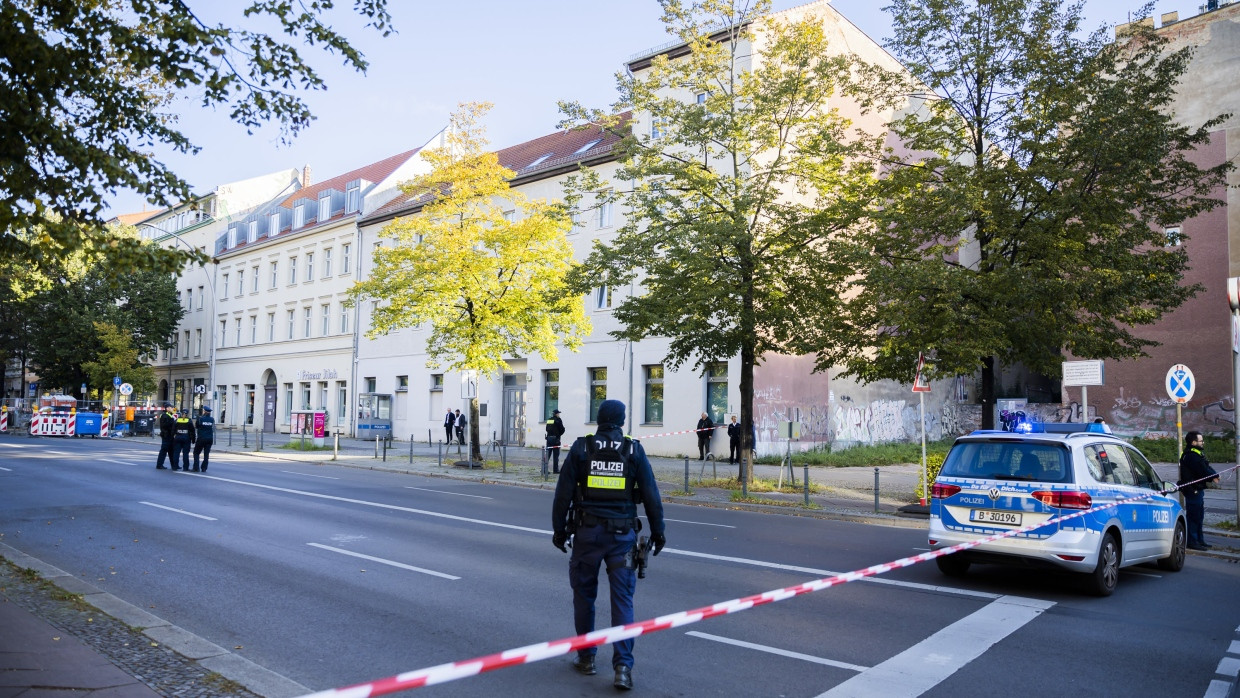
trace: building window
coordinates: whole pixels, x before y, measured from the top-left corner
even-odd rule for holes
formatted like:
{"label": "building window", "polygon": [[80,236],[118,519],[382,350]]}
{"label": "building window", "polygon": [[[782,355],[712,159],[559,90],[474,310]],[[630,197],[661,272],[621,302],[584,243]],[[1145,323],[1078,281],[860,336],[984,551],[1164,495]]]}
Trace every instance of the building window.
{"label": "building window", "polygon": [[259,267],[255,265],[252,269],[252,286],[251,291],[255,293],[259,292]]}
{"label": "building window", "polygon": [[1177,226],[1175,227],[1169,227],[1165,229],[1166,238],[1167,240],[1166,245],[1169,247],[1181,246],[1182,242],[1182,229]]}
{"label": "building window", "polygon": [[219,320],[218,348],[224,348],[226,345],[226,320]]}
{"label": "building window", "polygon": [[285,390],[284,411],[284,422],[291,423],[291,414],[293,407],[293,383],[285,383],[284,386]]}
{"label": "building window", "polygon": [[664,384],[664,367],[660,365],[648,365],[643,367],[645,383],[644,400],[645,409],[644,413],[645,423],[650,424],[663,424]]}
{"label": "building window", "polygon": [[597,228],[601,229],[610,227],[612,224],[612,208],[613,204],[609,201],[605,201],[600,203],[597,210]]}
{"label": "building window", "polygon": [[612,288],[609,286],[600,286],[594,290],[594,302],[595,308],[600,310],[612,308]]}
{"label": "building window", "polygon": [[396,392],[408,392],[408,375],[400,375],[396,377]]}
{"label": "building window", "polygon": [[351,273],[351,244],[342,244],[342,267],[341,274],[347,274]]}
{"label": "building window", "polygon": [[322,325],[321,328],[321,336],[328,336],[330,333],[330,304],[325,304],[321,306],[322,311],[321,320]]}
{"label": "building window", "polygon": [[280,222],[280,212],[276,212],[269,215],[269,228],[267,235],[269,238],[277,235],[281,227]]}
{"label": "building window", "polygon": [[195,356],[202,356],[202,329],[195,329]]}
{"label": "building window", "polygon": [[328,397],[328,382],[318,382],[318,389],[319,394],[318,407],[321,409],[326,409]]}
{"label": "building window", "polygon": [[338,424],[342,425],[345,424],[345,415],[347,414],[348,396],[347,384],[343,381],[337,381],[338,394],[337,413],[339,416]]}
{"label": "building window", "polygon": [[659,140],[665,133],[665,129],[667,121],[666,117],[655,117],[652,119],[651,130],[651,140]]}
{"label": "building window", "polygon": [[236,297],[242,297],[244,290],[244,278],[245,270],[240,268],[237,272],[237,280]]}
{"label": "building window", "polygon": [[433,392],[442,392],[444,388],[444,378],[443,374],[431,374],[431,385],[430,390]]}
{"label": "building window", "polygon": [[249,221],[248,228],[247,241],[251,243],[256,242],[258,235],[258,220]]}
{"label": "building window", "polygon": [[197,310],[203,310],[204,287],[199,285],[198,290],[198,299]]}
{"label": "building window", "polygon": [[302,405],[301,409],[306,410],[311,409],[311,384],[308,382],[304,382],[300,384],[302,396]]}
{"label": "building window", "polygon": [[185,330],[183,334],[184,342],[184,347],[185,349],[184,356],[189,359],[191,347],[191,334],[189,330]]}
{"label": "building window", "polygon": [[302,227],[305,225],[305,216],[306,212],[304,204],[299,204],[295,206],[294,211],[293,227],[294,229]]}
{"label": "building window", "polygon": [[295,311],[291,309],[287,311],[287,333],[290,340],[294,338],[295,322]]}
{"label": "building window", "polygon": [[306,279],[311,282],[314,278],[314,253],[306,253]]}
{"label": "building window", "polygon": [[552,412],[558,408],[559,388],[559,369],[543,370],[544,385],[543,398],[544,416],[544,420],[549,420],[553,417]]}
{"label": "building window", "polygon": [[278,285],[278,261],[274,261],[270,263],[270,289],[275,289]]}
{"label": "building window", "polygon": [[340,332],[343,334],[348,333],[349,329],[349,308],[343,303],[341,303],[340,310]]}
{"label": "building window", "polygon": [[351,213],[360,211],[361,204],[360,189],[360,182],[354,182],[347,185],[346,194],[346,212]]}
{"label": "building window", "polygon": [[589,422],[593,423],[597,422],[598,411],[601,405],[607,398],[607,368],[590,368],[588,370],[590,383]]}
{"label": "building window", "polygon": [[268,313],[267,319],[268,321],[268,334],[267,332],[268,342],[273,342],[275,333],[275,313]]}
{"label": "building window", "polygon": [[229,289],[230,275],[226,273],[222,275],[222,297],[228,297]]}
{"label": "building window", "polygon": [[308,306],[304,308],[304,335],[307,339],[311,337],[312,325],[312,308]]}
{"label": "building window", "polygon": [[324,251],[324,264],[323,277],[326,278],[330,277],[332,272],[332,248],[326,248]]}
{"label": "building window", "polygon": [[240,317],[236,317],[234,321],[235,329],[235,346],[241,347],[242,333],[242,321]]}
{"label": "building window", "polygon": [[289,258],[289,284],[295,284],[297,281],[297,257],[294,256]]}
{"label": "building window", "polygon": [[728,407],[728,366],[726,362],[714,362],[707,365],[706,369],[707,387],[706,401],[707,411],[712,421],[717,424],[722,424]]}
{"label": "building window", "polygon": [[331,205],[330,192],[325,192],[320,197],[318,201],[318,210],[317,221],[321,223],[327,220],[331,217]]}
{"label": "building window", "polygon": [[250,338],[251,344],[257,344],[257,316],[253,314],[250,318]]}
{"label": "building window", "polygon": [[186,289],[185,296],[185,310],[193,310],[193,289]]}
{"label": "building window", "polygon": [[372,393],[376,391],[376,378],[372,377],[363,378],[366,392]]}

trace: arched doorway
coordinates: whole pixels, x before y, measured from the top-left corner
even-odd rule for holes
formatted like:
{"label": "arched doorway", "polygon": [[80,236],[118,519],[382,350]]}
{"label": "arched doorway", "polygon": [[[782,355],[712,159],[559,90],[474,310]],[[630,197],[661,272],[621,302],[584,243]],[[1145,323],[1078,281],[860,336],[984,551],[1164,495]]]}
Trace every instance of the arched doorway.
{"label": "arched doorway", "polygon": [[157,399],[161,405],[169,405],[169,385],[168,380],[160,379],[157,395]]}
{"label": "arched doorway", "polygon": [[269,433],[275,433],[277,420],[277,379],[273,370],[267,369],[263,375],[264,398],[263,423],[262,431]]}

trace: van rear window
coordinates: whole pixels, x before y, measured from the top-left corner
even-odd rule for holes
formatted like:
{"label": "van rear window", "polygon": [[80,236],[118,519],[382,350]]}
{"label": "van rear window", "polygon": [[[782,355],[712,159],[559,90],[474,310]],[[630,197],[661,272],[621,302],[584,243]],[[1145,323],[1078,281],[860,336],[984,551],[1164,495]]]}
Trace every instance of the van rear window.
{"label": "van rear window", "polygon": [[1073,481],[1071,468],[1068,461],[1069,453],[1065,448],[1052,444],[997,440],[959,442],[953,446],[939,474],[947,476],[1018,481],[1069,483]]}

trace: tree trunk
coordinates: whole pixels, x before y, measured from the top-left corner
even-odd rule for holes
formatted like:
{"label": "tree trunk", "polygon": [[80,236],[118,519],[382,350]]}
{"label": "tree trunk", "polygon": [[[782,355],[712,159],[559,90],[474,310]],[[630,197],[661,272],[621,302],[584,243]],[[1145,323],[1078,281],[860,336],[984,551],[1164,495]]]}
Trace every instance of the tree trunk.
{"label": "tree trunk", "polygon": [[469,448],[470,452],[469,457],[471,461],[482,463],[481,450],[479,440],[479,402],[477,396],[471,398],[469,408],[470,416],[469,431],[470,429]]}
{"label": "tree trunk", "polygon": [[994,429],[995,385],[995,360],[993,356],[987,356],[982,359],[982,385],[980,398],[982,411],[981,418],[981,429]]}
{"label": "tree trunk", "polygon": [[751,342],[747,342],[741,352],[741,377],[740,377],[742,446],[738,478],[748,484],[753,484],[753,467],[752,458],[753,448],[757,445],[752,442],[753,428],[753,401],[754,387],[753,383],[755,351]]}

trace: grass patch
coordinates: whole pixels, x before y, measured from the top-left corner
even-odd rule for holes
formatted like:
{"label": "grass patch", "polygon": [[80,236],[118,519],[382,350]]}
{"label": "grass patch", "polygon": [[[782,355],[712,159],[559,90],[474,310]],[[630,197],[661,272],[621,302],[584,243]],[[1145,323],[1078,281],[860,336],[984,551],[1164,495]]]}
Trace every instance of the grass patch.
{"label": "grass patch", "polygon": [[291,441],[278,447],[285,450],[306,451],[332,451],[334,446],[315,446],[312,440],[307,440],[304,444],[299,440]]}
{"label": "grass patch", "polygon": [[1238,530],[1238,527],[1236,521],[1230,520],[1224,520],[1212,525],[1215,528],[1234,531]]}
{"label": "grass patch", "polygon": [[212,689],[215,694],[236,694],[241,693],[246,690],[241,684],[226,678],[215,672],[209,672],[203,679],[203,684]]}
{"label": "grass patch", "polygon": [[[1137,438],[1127,440],[1141,451],[1150,461],[1164,463],[1178,463],[1181,452],[1178,447],[1178,440],[1174,438],[1157,439]],[[1205,446],[1205,456],[1211,463],[1229,463],[1234,461],[1236,455],[1235,450],[1235,444],[1233,439],[1207,436]]]}
{"label": "grass patch", "polygon": [[[785,480],[782,488],[776,479],[754,478],[753,482],[748,485],[748,492],[755,492],[793,494],[804,494],[804,484],[800,479],[794,487]],[[705,479],[694,481],[698,487],[725,489],[739,492],[742,488],[740,480],[736,478],[720,478],[718,479]],[[809,490],[811,494],[821,494],[827,492],[826,488],[811,482]]]}
{"label": "grass patch", "polygon": [[[835,450],[830,448],[820,449],[791,454],[794,465],[809,465],[831,467],[855,467],[876,466],[907,463],[919,463],[921,459],[921,444],[917,443],[889,443],[870,445],[864,445]],[[946,454],[954,440],[950,439],[926,443],[927,455]],[[755,461],[762,464],[778,464],[782,462],[780,456],[764,456]]]}
{"label": "grass patch", "polygon": [[733,491],[730,497],[730,502],[737,503],[755,504],[794,508],[798,508],[819,509],[819,506],[811,502],[808,506],[799,501],[785,500],[778,500],[760,497],[748,496],[744,496],[738,491]]}

